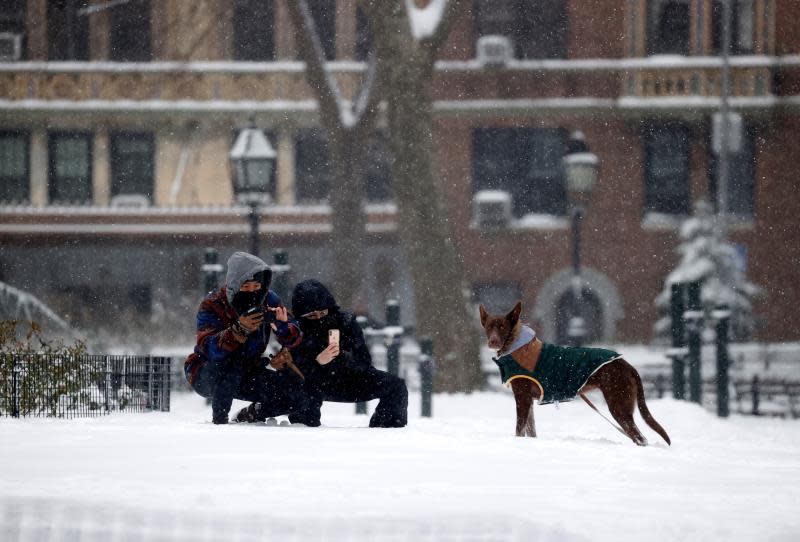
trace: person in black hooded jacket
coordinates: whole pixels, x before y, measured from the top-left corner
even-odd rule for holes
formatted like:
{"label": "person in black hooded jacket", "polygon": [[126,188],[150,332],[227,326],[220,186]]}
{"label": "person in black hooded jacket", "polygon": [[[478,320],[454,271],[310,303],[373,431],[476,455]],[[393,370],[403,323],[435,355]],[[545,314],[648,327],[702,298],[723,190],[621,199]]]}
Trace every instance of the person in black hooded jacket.
{"label": "person in black hooded jacket", "polygon": [[[379,399],[379,403],[370,421],[370,427],[404,427],[407,423],[408,392],[404,380],[372,366],[372,359],[361,329],[352,313],[340,310],[329,290],[319,281],[312,279],[297,283],[291,297],[292,311],[297,317],[303,333],[302,342],[290,349],[295,362],[305,375],[312,393],[316,393],[319,401],[347,402],[360,402]],[[338,329],[340,333],[339,345],[329,344],[328,333],[330,329]]]}

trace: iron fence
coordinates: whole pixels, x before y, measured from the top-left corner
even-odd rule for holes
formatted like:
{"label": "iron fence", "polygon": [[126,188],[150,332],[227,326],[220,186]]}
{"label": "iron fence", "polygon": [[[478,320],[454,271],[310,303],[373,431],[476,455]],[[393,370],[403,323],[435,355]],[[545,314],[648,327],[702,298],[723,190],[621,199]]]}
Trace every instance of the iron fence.
{"label": "iron fence", "polygon": [[0,358],[0,416],[23,417],[61,417],[66,418],[99,416],[114,412],[170,411],[170,359],[164,357],[136,356],[86,355],[3,354]]}
{"label": "iron fence", "polygon": [[[778,417],[800,419],[800,380],[781,378],[770,378],[754,375],[750,377],[732,378],[729,383],[729,394],[732,412],[745,415]],[[672,390],[671,378],[664,374],[643,374],[642,378],[645,396],[649,398],[661,398],[671,396]],[[716,403],[717,381],[713,378],[702,379],[702,404],[712,410]]]}

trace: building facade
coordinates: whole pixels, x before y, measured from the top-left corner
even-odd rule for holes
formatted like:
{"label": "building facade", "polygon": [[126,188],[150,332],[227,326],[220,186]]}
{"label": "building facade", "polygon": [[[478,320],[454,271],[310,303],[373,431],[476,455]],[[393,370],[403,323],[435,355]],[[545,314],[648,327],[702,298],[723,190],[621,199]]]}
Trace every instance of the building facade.
{"label": "building facade", "polygon": [[[201,267],[205,246],[218,247],[222,257],[248,246],[247,209],[235,204],[227,156],[238,130],[252,122],[263,130],[279,154],[271,202],[261,209],[262,256],[279,247],[289,250],[293,279],[332,276],[331,218],[326,199],[332,187],[325,137],[294,41],[295,32],[283,1],[266,0],[128,0],[9,0],[0,7],[0,280],[35,294],[78,326],[177,339],[191,335],[191,314],[201,294]],[[657,315],[653,302],[677,259],[678,227],[698,199],[716,199],[716,158],[712,148],[712,116],[720,107],[722,30],[720,2],[709,0],[474,0],[458,20],[436,66],[433,91],[439,173],[454,234],[475,299],[500,309],[524,299],[524,316],[554,341],[563,339],[571,283],[569,205],[560,165],[568,134],[579,129],[601,163],[599,180],[589,202],[583,227],[583,257],[590,339],[608,341],[648,341]],[[755,308],[762,320],[757,337],[766,340],[800,340],[800,318],[793,309],[800,297],[800,200],[791,189],[800,157],[800,27],[800,5],[790,0],[733,0],[731,50],[731,107],[744,118],[741,149],[733,156],[727,196],[733,220],[730,233],[750,279],[765,289]],[[400,297],[408,323],[414,322],[411,284],[397,239],[389,155],[384,131],[378,129],[367,149],[368,247],[366,278],[359,309],[380,318],[386,297]],[[310,4],[329,67],[347,93],[357,88],[370,44],[369,29],[354,0],[314,0]],[[482,228],[472,197],[480,190],[503,190],[512,196],[511,216],[500,227]],[[505,36],[498,50],[479,45],[484,36]]]}

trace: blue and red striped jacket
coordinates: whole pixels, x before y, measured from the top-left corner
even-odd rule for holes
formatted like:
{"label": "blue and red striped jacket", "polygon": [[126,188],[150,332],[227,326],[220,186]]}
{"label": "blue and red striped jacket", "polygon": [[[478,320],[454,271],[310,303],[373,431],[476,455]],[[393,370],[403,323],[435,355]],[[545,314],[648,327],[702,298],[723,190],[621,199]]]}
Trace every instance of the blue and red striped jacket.
{"label": "blue and red striped jacket", "polygon": [[[302,333],[297,322],[291,319],[287,322],[276,321],[274,312],[265,311],[264,322],[260,328],[249,335],[244,343],[240,343],[235,337],[231,326],[238,320],[238,316],[227,300],[225,286],[219,290],[210,293],[202,302],[197,315],[197,340],[193,353],[188,356],[184,365],[184,373],[189,383],[193,385],[201,368],[209,363],[221,364],[233,358],[247,362],[258,362],[266,348],[270,337],[271,325],[275,326],[276,339],[282,346],[293,348],[302,342]],[[270,290],[265,300],[265,306],[275,308],[283,305],[277,294]]]}

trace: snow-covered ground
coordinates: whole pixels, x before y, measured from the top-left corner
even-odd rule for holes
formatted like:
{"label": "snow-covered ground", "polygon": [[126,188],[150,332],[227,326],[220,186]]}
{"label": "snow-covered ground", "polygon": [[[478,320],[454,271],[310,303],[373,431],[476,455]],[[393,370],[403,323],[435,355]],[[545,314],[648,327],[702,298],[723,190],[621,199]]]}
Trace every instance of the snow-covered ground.
{"label": "snow-covered ground", "polygon": [[65,540],[377,540],[674,541],[800,541],[800,421],[735,417],[722,421],[698,406],[671,400],[650,400],[651,410],[673,438],[669,448],[639,419],[651,447],[636,447],[581,402],[536,408],[538,439],[514,438],[514,400],[508,392],[465,395],[436,395],[432,420],[419,418],[419,396],[412,394],[410,425],[400,430],[366,429],[367,417],[353,415],[353,405],[325,404],[322,428],[268,427],[262,424],[213,426],[204,400],[191,394],[174,394],[172,413],[132,414],[81,420],[0,420],[0,538],[3,542]]}

